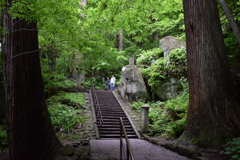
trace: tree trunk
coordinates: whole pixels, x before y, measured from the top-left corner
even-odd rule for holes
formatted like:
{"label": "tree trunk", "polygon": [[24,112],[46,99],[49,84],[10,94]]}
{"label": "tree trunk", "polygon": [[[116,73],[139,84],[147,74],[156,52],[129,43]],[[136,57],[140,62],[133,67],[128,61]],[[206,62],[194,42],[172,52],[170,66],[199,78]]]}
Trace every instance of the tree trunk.
{"label": "tree trunk", "polygon": [[189,91],[190,92],[188,113],[187,120],[184,132],[180,139],[183,139],[189,143],[203,145],[217,145],[225,142],[235,136],[239,136],[240,132],[240,107],[239,96],[234,87],[234,85],[229,68],[227,57],[225,52],[225,48],[217,6],[217,1],[201,0],[183,0],[187,42],[187,55],[188,69]]}
{"label": "tree trunk", "polygon": [[47,53],[50,60],[49,65],[49,69],[51,72],[55,72],[56,68],[56,64],[57,56],[58,56],[57,49],[56,50],[55,45],[53,45],[50,49],[48,53]]}
{"label": "tree trunk", "polygon": [[85,80],[85,68],[84,57],[84,53],[79,53],[81,52],[76,51],[74,55],[74,64],[73,68],[74,67],[72,72],[72,76],[77,82],[77,87],[80,87],[82,82],[86,81]]}
{"label": "tree trunk", "polygon": [[119,50],[122,51],[123,51],[123,44],[124,30],[122,29],[120,29],[119,42]]}
{"label": "tree trunk", "polygon": [[[27,159],[32,160],[52,160],[55,155],[61,146],[61,144],[55,135],[45,101],[44,96],[44,91],[41,73],[40,62],[38,48],[38,36],[36,23],[28,22],[23,19],[14,18],[8,13],[9,9],[3,9],[3,28],[7,33],[3,35],[2,44],[3,61],[7,62],[4,67],[4,85],[6,102],[5,106],[6,112],[6,121],[8,137],[10,159],[13,160]],[[11,5],[11,0],[6,2]]]}
{"label": "tree trunk", "polygon": [[233,31],[235,36],[236,36],[239,46],[240,44],[240,32],[239,28],[232,15],[231,12],[228,7],[226,2],[223,0],[219,0],[219,2],[228,20]]}
{"label": "tree trunk", "polygon": [[115,42],[114,47],[118,49],[119,47],[119,35],[115,35]]}

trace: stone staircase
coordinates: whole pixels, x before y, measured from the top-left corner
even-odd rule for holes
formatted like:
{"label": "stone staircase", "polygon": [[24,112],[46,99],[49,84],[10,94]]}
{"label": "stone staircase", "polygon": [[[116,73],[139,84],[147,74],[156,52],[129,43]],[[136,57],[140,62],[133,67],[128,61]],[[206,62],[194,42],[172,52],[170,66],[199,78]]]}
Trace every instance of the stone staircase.
{"label": "stone staircase", "polygon": [[[100,138],[120,138],[120,124],[119,120],[121,116],[122,117],[124,124],[128,137],[129,138],[138,138],[138,137],[126,115],[120,104],[118,102],[114,95],[111,91],[95,91],[97,100],[99,105],[99,108],[96,104],[94,98],[93,99],[94,103],[94,107],[97,123],[98,130],[99,132]],[[99,111],[100,108],[100,113]],[[101,119],[102,116],[102,121]]]}

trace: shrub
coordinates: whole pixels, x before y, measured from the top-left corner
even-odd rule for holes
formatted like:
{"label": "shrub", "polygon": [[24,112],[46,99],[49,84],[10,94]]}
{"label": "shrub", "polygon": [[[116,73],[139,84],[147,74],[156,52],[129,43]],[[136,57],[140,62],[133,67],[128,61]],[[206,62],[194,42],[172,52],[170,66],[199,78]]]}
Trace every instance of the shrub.
{"label": "shrub", "polygon": [[146,103],[144,103],[140,101],[136,102],[134,102],[131,106],[132,108],[140,112],[142,109],[141,107],[145,104]]}
{"label": "shrub", "polygon": [[239,160],[240,158],[240,137],[236,138],[233,138],[233,140],[228,142],[227,144],[222,147],[225,147],[225,150],[220,153],[226,155],[230,157],[230,160]]}
{"label": "shrub", "polygon": [[0,151],[6,150],[8,142],[7,144],[7,134],[6,130],[2,127],[0,125]]}
{"label": "shrub", "polygon": [[83,93],[66,93],[62,91],[57,93],[58,94],[51,97],[47,100],[48,106],[48,111],[49,111],[53,126],[56,131],[65,132],[70,132],[76,126],[81,124],[85,122],[85,117],[82,115],[80,115],[81,111],[80,108],[84,108],[85,104],[84,95]]}
{"label": "shrub", "polygon": [[47,103],[50,104],[54,104],[58,103],[73,107],[79,108],[81,107],[85,108],[85,106],[86,102],[85,104],[84,94],[80,93],[68,93],[61,91],[59,92],[55,95],[47,99]]}
{"label": "shrub", "polygon": [[186,88],[185,91],[175,98],[167,101],[165,102],[158,102],[160,101],[151,104],[151,107],[149,111],[149,118],[150,130],[152,131],[152,135],[160,135],[165,136],[168,138],[176,138],[180,136],[184,129],[185,124],[186,120],[187,111],[188,103],[188,91]]}
{"label": "shrub", "polygon": [[60,74],[52,73],[43,73],[43,78],[44,86],[46,89],[55,87],[66,88],[71,88],[76,86],[77,85],[75,81],[76,80],[70,79],[67,78],[67,77]]}
{"label": "shrub", "polygon": [[[146,51],[142,51],[141,55],[137,58],[137,63],[140,67],[140,69],[146,81],[148,86],[149,86],[152,93],[152,96],[155,96],[155,90],[159,85],[160,84],[167,82],[172,78],[178,79],[185,78],[186,76],[187,63],[186,56],[186,49],[182,49],[178,48],[172,50],[166,58],[162,57],[162,50],[156,49]],[[182,91],[182,86],[178,86],[180,87],[180,91]]]}
{"label": "shrub", "polygon": [[163,50],[160,48],[153,48],[152,50],[142,51],[136,61],[137,64],[140,65],[147,67],[151,65],[153,63],[158,59],[163,56]]}
{"label": "shrub", "polygon": [[64,132],[69,132],[77,125],[84,122],[84,119],[82,119],[79,117],[79,113],[80,111],[68,106],[61,104],[53,104],[48,107],[48,111],[49,111],[53,126],[54,126],[55,131]]}
{"label": "shrub", "polygon": [[[163,136],[167,138],[176,138],[180,136],[184,130],[186,119],[188,103],[188,95],[189,97],[187,84],[184,85],[184,90],[180,95],[173,99],[169,100],[165,102],[158,101],[150,103],[148,104],[151,106],[149,110],[149,124],[151,133],[150,133],[152,136],[159,135]],[[132,106],[135,109],[139,112],[141,112],[142,108],[141,108],[145,103],[138,101],[140,102],[134,102]]]}

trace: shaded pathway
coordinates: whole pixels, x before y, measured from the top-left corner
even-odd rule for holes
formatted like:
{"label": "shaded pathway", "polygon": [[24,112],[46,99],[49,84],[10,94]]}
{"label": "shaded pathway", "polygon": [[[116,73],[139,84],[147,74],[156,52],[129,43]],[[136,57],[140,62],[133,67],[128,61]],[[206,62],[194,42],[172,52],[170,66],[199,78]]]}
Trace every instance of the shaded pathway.
{"label": "shaded pathway", "polygon": [[[147,141],[140,139],[130,139],[130,142],[135,160],[191,160],[188,158],[180,155],[176,153],[166,149],[163,147],[156,145],[153,144]],[[113,139],[106,139],[90,140],[90,150],[91,156],[93,160],[98,160],[111,159],[110,156],[113,159],[119,159],[120,149],[120,142],[119,138],[113,137],[111,138]],[[115,96],[112,92],[102,91],[96,91],[97,95],[100,106],[101,107],[99,108],[104,107],[100,110],[103,111],[103,117],[106,117],[106,113],[112,116],[112,120],[111,119],[106,123],[110,124],[112,122],[111,121],[115,122],[113,116],[116,116],[117,120],[120,117],[115,112],[119,112],[119,108],[125,108],[123,106],[119,104],[120,101],[116,99],[116,93]],[[134,115],[129,115],[126,117],[130,118]],[[111,134],[111,130],[109,130],[107,134]],[[123,110],[126,112],[126,108]],[[105,136],[101,137],[105,139]],[[95,110],[96,114],[97,116],[97,112]],[[95,117],[98,119],[98,116]],[[135,126],[132,127],[136,128]],[[121,115],[123,114],[122,112]],[[99,125],[98,121],[97,122]]]}
{"label": "shaded pathway", "polygon": [[[147,141],[139,139],[130,139],[131,146],[133,151],[133,153],[135,160],[191,160],[188,158],[180,155],[157,145],[155,145]],[[116,139],[114,140],[90,140],[90,144],[91,156],[93,160],[99,160],[110,159],[111,156],[112,158],[113,159],[119,159],[120,150],[119,152],[120,141]]]}

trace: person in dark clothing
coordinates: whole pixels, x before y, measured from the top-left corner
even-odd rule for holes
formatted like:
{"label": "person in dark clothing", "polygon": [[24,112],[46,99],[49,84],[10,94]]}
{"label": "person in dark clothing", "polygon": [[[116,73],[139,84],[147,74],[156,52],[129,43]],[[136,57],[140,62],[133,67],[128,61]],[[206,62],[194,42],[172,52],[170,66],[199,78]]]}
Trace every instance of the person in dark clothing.
{"label": "person in dark clothing", "polygon": [[110,81],[109,77],[107,77],[106,86],[105,87],[107,91],[110,90]]}

